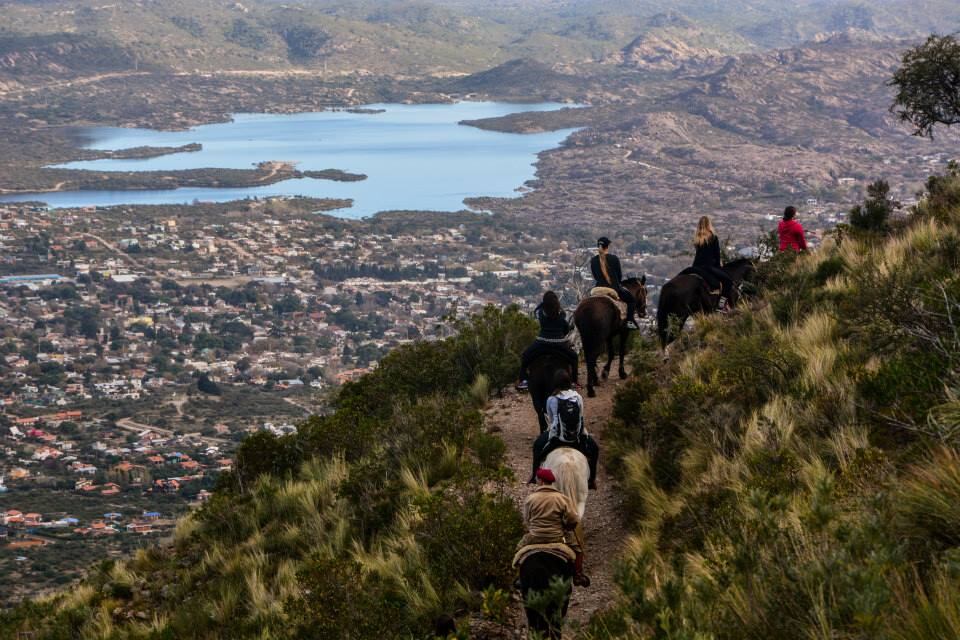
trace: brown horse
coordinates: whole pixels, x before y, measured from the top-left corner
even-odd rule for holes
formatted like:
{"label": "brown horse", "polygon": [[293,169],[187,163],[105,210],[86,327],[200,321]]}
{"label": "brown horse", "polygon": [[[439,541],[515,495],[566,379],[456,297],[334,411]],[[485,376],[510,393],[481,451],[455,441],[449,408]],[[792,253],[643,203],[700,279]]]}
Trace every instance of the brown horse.
{"label": "brown horse", "polygon": [[[587,389],[589,397],[595,397],[595,387],[598,383],[597,360],[602,350],[606,348],[608,360],[603,370],[602,379],[608,379],[614,357],[614,339],[619,335],[619,374],[621,379],[627,378],[624,363],[630,333],[614,302],[605,296],[591,296],[581,301],[574,313],[574,321],[580,335],[587,369]],[[637,315],[642,318],[646,313],[646,278],[628,278],[620,284],[634,296],[637,302]]]}
{"label": "brown horse", "polygon": [[[675,339],[689,317],[697,313],[710,313],[718,310],[719,294],[711,291],[705,280],[697,275],[683,273],[671,279],[661,289],[658,306],[657,327],[661,348],[664,349]],[[736,289],[756,271],[751,259],[742,258],[731,262],[722,267],[733,282]]]}

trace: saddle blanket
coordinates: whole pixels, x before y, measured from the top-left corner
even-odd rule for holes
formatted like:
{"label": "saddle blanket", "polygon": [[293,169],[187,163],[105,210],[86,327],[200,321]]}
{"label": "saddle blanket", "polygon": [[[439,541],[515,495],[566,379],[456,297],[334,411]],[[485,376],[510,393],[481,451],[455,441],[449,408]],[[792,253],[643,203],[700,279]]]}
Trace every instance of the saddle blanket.
{"label": "saddle blanket", "polygon": [[605,297],[613,301],[621,316],[621,322],[626,322],[627,318],[627,304],[621,300],[616,290],[608,287],[595,287],[589,291],[589,297]]}
{"label": "saddle blanket", "polygon": [[551,543],[549,544],[536,544],[526,545],[518,549],[514,557],[512,566],[517,569],[527,557],[535,553],[548,553],[564,560],[571,562],[575,562],[576,558],[576,554],[571,547],[564,543]]}

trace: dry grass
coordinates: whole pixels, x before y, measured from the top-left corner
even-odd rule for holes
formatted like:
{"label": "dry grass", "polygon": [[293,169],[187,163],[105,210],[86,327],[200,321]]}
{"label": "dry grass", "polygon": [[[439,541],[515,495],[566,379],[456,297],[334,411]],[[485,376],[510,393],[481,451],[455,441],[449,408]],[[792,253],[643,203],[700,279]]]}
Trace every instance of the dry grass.
{"label": "dry grass", "polygon": [[896,580],[894,584],[895,602],[895,610],[891,616],[890,637],[895,640],[942,640],[960,638],[960,585],[955,577],[950,577],[941,571],[928,580],[929,588],[918,578]]}
{"label": "dry grass", "polygon": [[665,491],[656,485],[653,475],[649,454],[644,450],[640,449],[629,454],[624,461],[624,490],[638,498],[643,506],[643,515],[641,520],[638,524],[640,531],[657,531],[663,519],[676,512],[675,500]]}

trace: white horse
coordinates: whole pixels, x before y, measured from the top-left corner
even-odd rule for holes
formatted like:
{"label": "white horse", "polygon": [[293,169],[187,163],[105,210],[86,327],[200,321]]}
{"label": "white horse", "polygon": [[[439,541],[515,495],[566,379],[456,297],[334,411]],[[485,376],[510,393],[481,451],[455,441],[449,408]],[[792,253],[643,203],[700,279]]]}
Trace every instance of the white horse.
{"label": "white horse", "polygon": [[586,457],[578,450],[568,447],[560,447],[550,452],[541,466],[552,471],[556,479],[556,488],[570,499],[576,507],[579,517],[583,519],[588,494],[589,464]]}

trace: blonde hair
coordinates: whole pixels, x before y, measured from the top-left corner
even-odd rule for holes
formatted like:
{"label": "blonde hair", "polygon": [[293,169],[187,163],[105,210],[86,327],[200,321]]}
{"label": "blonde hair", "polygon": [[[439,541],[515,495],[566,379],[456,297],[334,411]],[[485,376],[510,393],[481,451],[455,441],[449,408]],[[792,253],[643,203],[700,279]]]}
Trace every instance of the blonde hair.
{"label": "blonde hair", "polygon": [[716,234],[709,216],[702,216],[699,221],[694,238],[694,244],[697,246],[703,246],[713,238]]}

